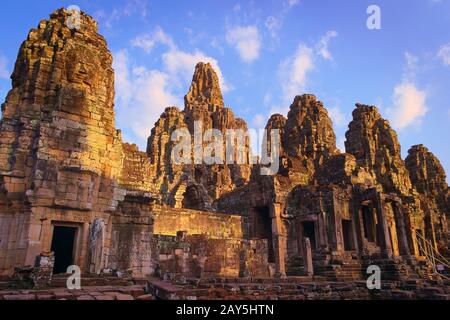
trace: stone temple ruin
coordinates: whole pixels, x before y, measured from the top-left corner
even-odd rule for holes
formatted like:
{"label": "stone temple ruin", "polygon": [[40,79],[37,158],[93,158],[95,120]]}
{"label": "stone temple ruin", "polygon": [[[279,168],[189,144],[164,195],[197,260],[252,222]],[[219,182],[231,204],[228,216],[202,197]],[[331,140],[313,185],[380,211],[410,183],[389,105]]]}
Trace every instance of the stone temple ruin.
{"label": "stone temple ruin", "polygon": [[[245,121],[234,116],[232,110],[224,106],[217,75],[209,64],[198,63],[183,110],[176,107],[167,108],[156,123],[149,138],[146,153],[124,141],[115,126],[114,105],[114,73],[111,54],[103,37],[98,34],[96,21],[82,12],[80,29],[71,29],[65,24],[71,13],[61,8],[32,30],[20,48],[12,77],[12,88],[2,106],[0,136],[0,275],[9,279],[28,268],[38,274],[51,263],[49,274],[64,274],[70,265],[77,265],[85,275],[125,274],[137,279],[152,276],[175,282],[190,279],[254,279],[308,279],[312,281],[354,281],[367,279],[366,268],[373,264],[380,266],[384,278],[393,279],[434,279],[436,267],[429,258],[429,253],[449,257],[449,238],[450,191],[444,171],[438,159],[422,145],[411,147],[405,160],[401,158],[400,147],[396,133],[373,106],[357,104],[346,134],[345,153],[338,151],[331,121],[323,104],[312,95],[296,96],[286,117],[277,113],[268,120],[266,130],[280,130],[281,145],[278,174],[268,176],[260,175],[259,165],[237,165],[176,164],[171,161],[171,132],[182,127],[193,133],[195,121],[202,121],[204,129],[248,129]],[[248,158],[250,147],[246,144],[243,151]]]}

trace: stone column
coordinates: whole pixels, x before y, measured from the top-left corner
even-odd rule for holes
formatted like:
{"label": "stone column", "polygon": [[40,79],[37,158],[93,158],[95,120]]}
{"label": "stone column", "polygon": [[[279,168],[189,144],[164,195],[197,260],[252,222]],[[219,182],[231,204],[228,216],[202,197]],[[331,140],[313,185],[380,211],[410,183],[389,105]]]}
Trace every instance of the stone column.
{"label": "stone column", "polygon": [[[329,226],[328,230],[329,238],[329,244],[330,248],[332,251],[336,251],[343,252],[344,250],[342,242],[340,239],[339,234],[342,234],[342,227],[340,215],[339,217],[336,212],[336,207],[337,205],[335,201],[333,207],[334,208],[330,211],[329,222]],[[324,216],[324,220],[325,218],[326,212],[322,212],[321,215]],[[327,235],[327,230],[324,230],[325,234],[325,238]],[[319,226],[320,228],[320,223]]]}
{"label": "stone column", "polygon": [[284,233],[283,223],[281,217],[281,205],[277,203],[273,203],[270,209],[270,215],[272,219],[272,233],[273,237],[272,242],[274,254],[275,262],[275,277],[286,277],[285,255],[286,249],[286,236]]}
{"label": "stone column", "polygon": [[354,247],[354,251],[359,252],[360,244],[358,240],[358,236],[357,229],[359,225],[357,223],[354,218],[351,217],[352,234],[351,235],[353,239]]}
{"label": "stone column", "polygon": [[355,210],[354,208],[355,220],[355,231],[357,238],[359,252],[365,254],[367,251],[367,242],[364,235],[364,228],[362,216],[362,210],[360,202],[358,200],[358,205],[357,203]]}
{"label": "stone column", "polygon": [[[323,195],[320,191],[318,200],[320,208],[320,213],[318,214],[317,225],[316,224],[317,232],[316,231],[317,236],[316,243],[317,249],[327,250],[329,249],[328,240],[328,236],[327,231],[329,231],[328,228],[327,213],[325,210],[323,203]],[[331,226],[332,231],[334,229],[335,231],[335,226]]]}
{"label": "stone column", "polygon": [[[316,231],[317,237],[317,249],[327,250],[328,248],[327,230],[326,225],[327,225],[326,220],[326,213],[327,212],[323,211],[318,214],[317,225],[317,233]],[[335,232],[335,228],[331,228],[334,229]]]}
{"label": "stone column", "polygon": [[378,223],[380,231],[380,237],[379,241],[382,255],[388,258],[392,257],[392,249],[390,239],[386,217],[383,207],[383,202],[379,193],[374,199],[377,216]]}
{"label": "stone column", "polygon": [[405,224],[405,220],[404,222],[405,217],[402,215],[396,202],[392,202],[392,206],[394,213],[395,222],[397,227],[397,235],[399,247],[399,250],[401,255],[410,255],[410,251],[409,249],[407,236]]}
{"label": "stone column", "polygon": [[313,267],[312,252],[311,246],[310,239],[306,237],[304,237],[302,242],[303,246],[302,251],[303,249],[303,257],[304,271],[307,276],[312,276],[314,273]]}
{"label": "stone column", "polygon": [[34,212],[29,213],[23,212],[24,225],[25,227],[28,223],[28,232],[23,232],[20,234],[18,234],[19,239],[18,239],[17,243],[26,242],[25,260],[24,263],[25,266],[34,266],[36,258],[41,252],[45,251],[42,247],[42,243],[41,238],[43,230],[43,221],[39,220],[39,216]]}
{"label": "stone column", "polygon": [[84,222],[82,227],[78,229],[79,234],[76,241],[75,253],[75,257],[74,262],[77,266],[79,266],[82,271],[89,271],[89,260],[87,259],[89,250],[88,246],[89,240],[89,236],[90,226],[89,222]]}

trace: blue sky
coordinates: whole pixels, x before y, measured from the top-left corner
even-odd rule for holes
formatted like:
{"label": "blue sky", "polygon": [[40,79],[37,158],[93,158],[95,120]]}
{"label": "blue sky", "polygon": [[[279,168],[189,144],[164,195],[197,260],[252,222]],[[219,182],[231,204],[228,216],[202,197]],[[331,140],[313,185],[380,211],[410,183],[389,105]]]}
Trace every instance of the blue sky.
{"label": "blue sky", "polygon": [[[166,0],[80,1],[4,1],[0,13],[0,101],[4,98],[11,85],[9,78],[20,45],[31,28],[59,7],[76,5],[98,20],[100,33],[104,35],[113,54],[116,73],[116,103],[117,127],[122,129],[125,140],[136,143],[145,151],[146,140],[154,123],[165,107],[172,105],[182,107],[183,98],[188,89],[195,64],[200,60],[212,62],[220,75],[226,105],[230,107],[253,128],[263,127],[269,115],[275,112],[286,114],[295,94],[312,93],[322,100],[332,116],[339,147],[343,145],[345,131],[356,102],[377,105],[398,133],[404,157],[411,145],[422,143],[438,156],[446,170],[450,173],[450,92],[450,0],[358,0],[335,1],[331,0],[203,1]],[[381,30],[369,30],[365,22],[369,16],[366,11],[370,4],[378,5],[381,10]]]}

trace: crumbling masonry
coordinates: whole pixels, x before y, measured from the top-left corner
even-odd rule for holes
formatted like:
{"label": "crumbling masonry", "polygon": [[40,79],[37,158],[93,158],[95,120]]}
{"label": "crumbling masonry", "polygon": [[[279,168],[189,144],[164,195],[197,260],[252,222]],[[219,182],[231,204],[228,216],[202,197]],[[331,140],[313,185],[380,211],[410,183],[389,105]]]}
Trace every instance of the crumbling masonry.
{"label": "crumbling masonry", "polygon": [[[296,96],[287,116],[273,115],[267,123],[267,130],[279,129],[281,138],[280,167],[275,175],[260,175],[260,165],[177,164],[170,160],[174,144],[170,136],[175,129],[185,128],[193,134],[195,121],[201,121],[204,129],[248,129],[245,121],[235,117],[231,109],[225,107],[216,74],[209,64],[198,63],[183,109],[168,107],[156,123],[148,140],[147,153],[140,152],[136,146],[125,143],[115,126],[114,109],[114,73],[111,54],[93,19],[83,12],[79,29],[67,28],[68,11],[60,9],[32,30],[20,48],[12,79],[12,88],[2,106],[0,145],[0,275],[12,275],[17,267],[33,266],[54,251],[54,273],[64,273],[69,265],[78,265],[84,273],[96,274],[127,271],[137,278],[155,274],[164,277],[282,277],[296,275],[318,275],[333,279],[362,279],[367,265],[377,263],[397,277],[402,276],[400,265],[426,276],[428,269],[422,248],[425,243],[430,244],[444,256],[449,255],[449,236],[450,192],[443,169],[436,157],[422,145],[412,146],[406,159],[402,160],[397,135],[375,107],[357,104],[346,135],[346,154],[336,149],[336,138],[326,108],[312,95]],[[246,159],[251,156],[247,140],[242,151]]]}

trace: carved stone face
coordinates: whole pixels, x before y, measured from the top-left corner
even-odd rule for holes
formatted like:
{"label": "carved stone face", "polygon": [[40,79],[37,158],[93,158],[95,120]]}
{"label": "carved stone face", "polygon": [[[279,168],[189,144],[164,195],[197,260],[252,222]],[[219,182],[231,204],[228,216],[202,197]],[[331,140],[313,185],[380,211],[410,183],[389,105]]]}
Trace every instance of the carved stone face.
{"label": "carved stone face", "polygon": [[97,84],[97,80],[99,75],[103,73],[101,69],[99,70],[98,66],[102,66],[101,65],[100,57],[94,53],[87,49],[83,50],[76,49],[78,48],[73,48],[66,56],[65,67],[66,65],[66,73],[67,81],[69,82],[87,85],[92,88]]}

